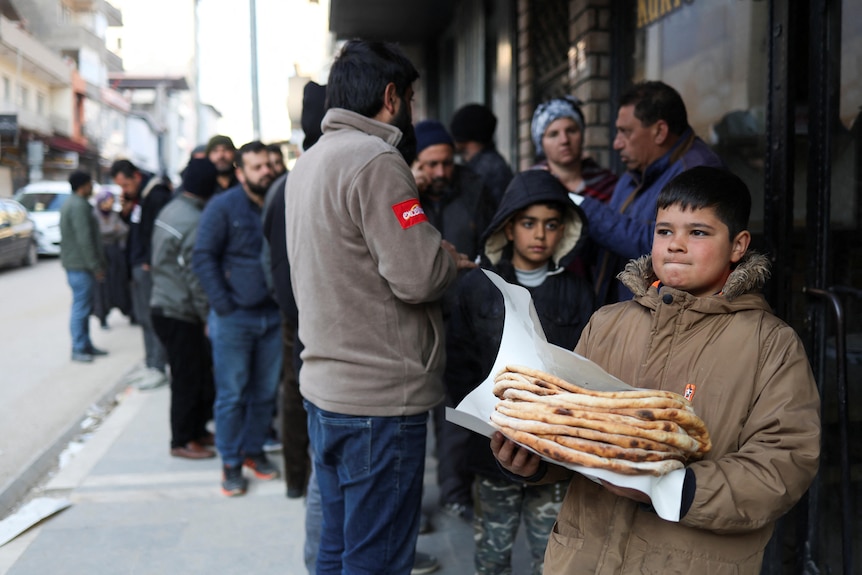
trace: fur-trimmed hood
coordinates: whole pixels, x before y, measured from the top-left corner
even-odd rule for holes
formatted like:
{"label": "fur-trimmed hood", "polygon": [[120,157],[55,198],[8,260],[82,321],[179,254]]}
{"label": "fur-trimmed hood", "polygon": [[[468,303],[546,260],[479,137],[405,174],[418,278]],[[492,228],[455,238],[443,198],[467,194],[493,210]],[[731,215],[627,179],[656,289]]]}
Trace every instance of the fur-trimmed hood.
{"label": "fur-trimmed hood", "polygon": [[[750,251],[743,257],[730,274],[722,291],[723,296],[730,301],[743,294],[757,291],[761,289],[770,276],[770,263],[767,257],[759,253]],[[637,259],[631,260],[617,277],[636,297],[645,295],[652,284],[658,279],[654,272],[650,255],[645,255]]]}

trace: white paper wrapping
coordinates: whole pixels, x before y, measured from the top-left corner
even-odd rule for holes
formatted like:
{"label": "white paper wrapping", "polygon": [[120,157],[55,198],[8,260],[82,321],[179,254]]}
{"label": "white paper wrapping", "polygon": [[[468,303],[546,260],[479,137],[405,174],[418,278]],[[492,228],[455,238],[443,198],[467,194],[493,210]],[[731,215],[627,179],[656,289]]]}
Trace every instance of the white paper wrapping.
{"label": "white paper wrapping", "polygon": [[[500,348],[493,367],[487,378],[454,409],[447,408],[446,419],[489,438],[495,430],[490,423],[490,417],[498,400],[493,394],[494,378],[507,365],[521,365],[541,370],[586,388],[605,391],[633,389],[589,360],[573,352],[547,342],[529,293],[525,288],[508,283],[493,272],[482,270],[503,294],[505,309],[504,327]],[[602,480],[618,486],[636,489],[650,496],[658,516],[670,521],[678,521],[685,469],[676,470],[661,477],[648,475],[636,476],[625,475],[603,470],[555,462],[539,454],[544,459],[573,470],[595,481]]]}

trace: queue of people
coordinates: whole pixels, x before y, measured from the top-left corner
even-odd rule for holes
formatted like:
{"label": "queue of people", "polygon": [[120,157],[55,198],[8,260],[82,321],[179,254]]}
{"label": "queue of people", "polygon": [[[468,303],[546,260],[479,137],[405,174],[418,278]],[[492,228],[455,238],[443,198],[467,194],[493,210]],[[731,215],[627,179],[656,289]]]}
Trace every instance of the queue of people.
{"label": "queue of people", "polygon": [[[661,82],[639,82],[621,97],[613,145],[627,168],[618,177],[584,154],[585,119],[578,99],[563,96],[537,105],[530,134],[536,154],[533,168],[514,174],[494,146],[495,115],[481,103],[459,107],[448,125],[430,118],[414,124],[411,103],[419,73],[401,49],[390,43],[350,40],[334,60],[326,86],[307,86],[303,107],[304,151],[288,175],[280,147],[252,141],[236,149],[229,136],[215,135],[185,169],[178,194],[127,160],[115,161],[110,173],[123,192],[122,225],[103,223],[125,239],[134,315],[143,330],[147,372],[142,389],[171,383],[171,456],[195,459],[222,458],[221,492],[230,497],[246,493],[246,472],[264,481],[281,475],[263,448],[274,419],[280,423],[287,497],[307,497],[306,566],[313,573],[428,573],[438,568],[434,558],[416,551],[418,534],[429,525],[421,510],[428,421],[433,421],[441,511],[471,522],[476,532],[475,572],[484,575],[511,573],[511,549],[523,521],[535,574],[664,571],[757,573],[774,522],[801,497],[817,470],[819,451],[819,399],[804,351],[794,331],[771,314],[759,291],[769,273],[767,259],[749,250],[750,193],[688,125],[685,105],[676,90]],[[713,434],[713,451],[678,472],[680,522],[660,520],[645,494],[584,478],[538,457],[498,432],[489,440],[446,421],[442,409],[455,406],[489,374],[499,348],[503,322],[503,298],[481,269],[528,289],[549,342],[577,352],[633,386],[684,393]],[[107,271],[97,218],[85,203],[93,184],[75,174],[75,200],[63,208],[63,262],[73,292],[72,359],[85,362],[104,352],[91,345],[85,320]],[[99,198],[96,214],[113,213]]]}

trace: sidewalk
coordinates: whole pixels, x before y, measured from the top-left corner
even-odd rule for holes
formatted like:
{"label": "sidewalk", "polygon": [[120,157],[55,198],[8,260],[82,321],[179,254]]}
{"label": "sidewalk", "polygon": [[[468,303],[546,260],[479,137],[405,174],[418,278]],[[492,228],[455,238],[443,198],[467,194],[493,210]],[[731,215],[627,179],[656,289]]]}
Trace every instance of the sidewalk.
{"label": "sidewalk", "polygon": [[[226,498],[219,493],[220,459],[193,461],[169,457],[168,388],[143,392],[130,388],[121,394],[121,402],[75,456],[35,496],[68,499],[73,504],[0,548],[0,575],[41,575],[52,573],[109,575],[133,573],[137,575],[200,574],[212,575],[253,573],[258,574],[306,575],[303,557],[305,500],[286,499],[283,479],[265,483],[251,478],[248,492],[244,497]],[[435,555],[440,563],[439,575],[472,575],[473,529],[463,521],[436,512],[435,458],[427,458],[423,507],[430,514],[434,531],[419,537],[418,550]],[[529,573],[529,558],[522,536],[516,546],[513,573]],[[279,453],[271,459],[281,464]]]}

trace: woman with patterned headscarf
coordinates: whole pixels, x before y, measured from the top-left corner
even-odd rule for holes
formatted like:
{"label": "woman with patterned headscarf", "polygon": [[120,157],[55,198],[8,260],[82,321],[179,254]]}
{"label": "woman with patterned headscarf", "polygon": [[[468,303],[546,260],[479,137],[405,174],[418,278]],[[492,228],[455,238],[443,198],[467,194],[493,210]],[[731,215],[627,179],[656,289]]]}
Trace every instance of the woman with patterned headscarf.
{"label": "woman with patterned headscarf", "polygon": [[591,196],[604,202],[608,202],[618,179],[612,172],[601,167],[591,158],[583,157],[583,143],[585,122],[578,98],[567,96],[560,98],[555,98],[542,103],[536,109],[532,118],[531,133],[538,162],[533,168],[547,169],[560,180],[570,192],[581,195]]}

